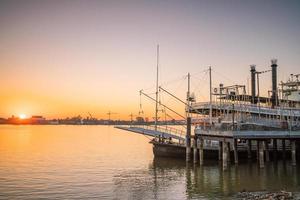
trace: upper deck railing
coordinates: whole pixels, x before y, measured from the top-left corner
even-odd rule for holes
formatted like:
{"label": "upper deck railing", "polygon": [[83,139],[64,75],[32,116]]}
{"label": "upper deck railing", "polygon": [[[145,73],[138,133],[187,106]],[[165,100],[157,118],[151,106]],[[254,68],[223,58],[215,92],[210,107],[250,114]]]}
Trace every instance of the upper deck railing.
{"label": "upper deck railing", "polygon": [[[233,110],[237,112],[244,112],[260,114],[284,116],[299,117],[300,117],[300,108],[284,107],[279,107],[273,108],[255,104],[234,103],[227,103],[221,102],[223,103],[217,102],[213,102],[212,105],[212,109],[229,110]],[[210,103],[208,102],[200,102],[198,103],[193,103],[191,106],[191,110],[204,109],[209,109],[210,107]]]}

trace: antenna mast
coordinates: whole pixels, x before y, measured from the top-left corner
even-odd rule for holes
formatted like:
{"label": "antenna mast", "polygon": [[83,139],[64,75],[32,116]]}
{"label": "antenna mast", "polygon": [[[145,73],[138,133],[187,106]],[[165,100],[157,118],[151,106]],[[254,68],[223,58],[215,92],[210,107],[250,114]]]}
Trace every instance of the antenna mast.
{"label": "antenna mast", "polygon": [[190,74],[189,72],[187,78],[188,76],[188,85],[187,100],[187,106],[188,110],[187,108],[187,113],[186,113],[188,118],[189,116],[190,118]]}
{"label": "antenna mast", "polygon": [[157,130],[158,113],[158,84],[159,68],[159,45],[157,45],[157,66],[156,81],[156,101],[155,116],[155,130]]}
{"label": "antenna mast", "polygon": [[209,96],[210,100],[210,106],[209,115],[210,125],[212,125],[212,82],[211,69],[211,65],[209,68],[209,76],[210,84],[209,82],[210,92],[210,98]]}

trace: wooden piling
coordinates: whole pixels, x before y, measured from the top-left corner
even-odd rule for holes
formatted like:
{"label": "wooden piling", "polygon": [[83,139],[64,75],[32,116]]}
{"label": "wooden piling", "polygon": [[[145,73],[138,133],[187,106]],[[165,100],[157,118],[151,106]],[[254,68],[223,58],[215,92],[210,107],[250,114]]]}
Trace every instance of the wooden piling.
{"label": "wooden piling", "polygon": [[234,153],[234,160],[235,164],[238,164],[238,156],[237,143],[237,139],[234,139],[233,149]]}
{"label": "wooden piling", "polygon": [[190,161],[191,151],[191,147],[190,146],[186,146],[186,160],[187,162]]}
{"label": "wooden piling", "polygon": [[190,161],[191,157],[191,118],[189,117],[187,117],[187,126],[186,141],[186,160],[187,162]]}
{"label": "wooden piling", "polygon": [[263,145],[263,141],[258,141],[258,145],[259,159],[259,164],[260,168],[264,168],[264,152]]}
{"label": "wooden piling", "polygon": [[285,161],[286,158],[286,146],[285,139],[282,139],[282,156]]}
{"label": "wooden piling", "polygon": [[291,154],[292,160],[292,165],[295,166],[296,166],[296,141],[295,140],[291,140],[291,152],[292,156]]}
{"label": "wooden piling", "polygon": [[265,140],[264,143],[265,148],[265,152],[266,156],[265,155],[266,159],[266,162],[269,162],[270,161],[269,150],[269,145],[267,140]]}
{"label": "wooden piling", "polygon": [[228,166],[228,146],[227,142],[223,141],[222,143],[223,143],[222,145],[223,149],[222,153],[222,157],[223,163],[222,161],[223,165],[223,170],[226,170]]}
{"label": "wooden piling", "polygon": [[247,149],[248,159],[251,159],[252,155],[252,151],[251,140],[250,139],[248,140],[247,141],[248,146],[247,144],[248,148]]}
{"label": "wooden piling", "polygon": [[222,157],[223,145],[222,141],[219,141],[219,145],[218,158],[220,162],[222,159]]}
{"label": "wooden piling", "polygon": [[198,150],[197,145],[198,141],[197,137],[194,137],[193,142],[193,159],[194,163],[197,163]]}
{"label": "wooden piling", "polygon": [[227,149],[228,153],[227,154],[227,160],[230,164],[231,161],[230,152],[231,147],[230,149],[230,142],[227,142],[227,147],[228,145]]}
{"label": "wooden piling", "polygon": [[203,161],[204,155],[203,156],[204,153],[203,148],[203,144],[204,142],[202,138],[200,138],[199,141],[199,162],[201,167],[203,165]]}
{"label": "wooden piling", "polygon": [[278,152],[277,143],[277,139],[273,139],[273,160],[277,160],[277,155],[278,157],[277,153],[278,154],[277,150]]}
{"label": "wooden piling", "polygon": [[256,153],[257,161],[259,161],[259,140],[256,140]]}

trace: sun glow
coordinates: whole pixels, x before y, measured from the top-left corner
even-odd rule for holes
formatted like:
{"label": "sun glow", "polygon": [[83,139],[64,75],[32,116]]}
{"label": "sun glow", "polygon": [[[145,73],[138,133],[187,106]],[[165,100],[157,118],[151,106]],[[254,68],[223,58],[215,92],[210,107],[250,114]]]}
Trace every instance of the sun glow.
{"label": "sun glow", "polygon": [[27,118],[26,114],[19,114],[19,118],[22,119],[26,119]]}

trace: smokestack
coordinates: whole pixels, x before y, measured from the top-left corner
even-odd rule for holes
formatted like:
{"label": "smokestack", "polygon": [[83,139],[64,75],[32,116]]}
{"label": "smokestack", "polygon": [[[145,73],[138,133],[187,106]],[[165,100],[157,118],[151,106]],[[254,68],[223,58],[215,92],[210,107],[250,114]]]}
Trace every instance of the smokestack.
{"label": "smokestack", "polygon": [[272,97],[271,95],[272,108],[274,108],[278,104],[277,102],[278,98],[277,91],[277,59],[273,59],[271,60],[272,76]]}
{"label": "smokestack", "polygon": [[251,92],[252,98],[251,102],[254,104],[258,103],[256,101],[255,95],[256,97],[256,65],[250,65],[251,79]]}

